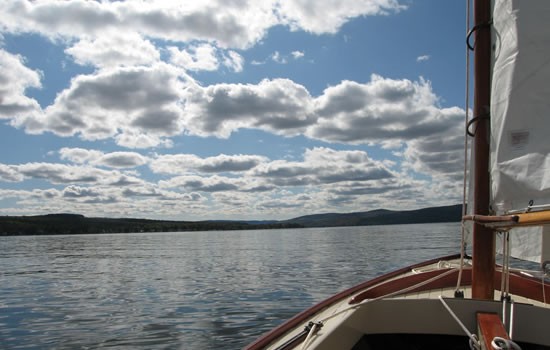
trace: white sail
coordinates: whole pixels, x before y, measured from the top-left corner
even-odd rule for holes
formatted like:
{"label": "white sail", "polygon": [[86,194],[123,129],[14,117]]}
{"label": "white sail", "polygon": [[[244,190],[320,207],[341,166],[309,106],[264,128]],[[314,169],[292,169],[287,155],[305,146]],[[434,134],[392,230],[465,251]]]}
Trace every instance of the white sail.
{"label": "white sail", "polygon": [[[495,0],[493,14],[493,63],[490,117],[491,121],[491,179],[492,209],[499,215],[515,211],[522,211],[531,206],[544,206],[550,204],[550,0]],[[518,228],[511,230],[511,242],[512,256],[538,262],[550,259],[550,227],[538,227]]]}
{"label": "white sail", "polygon": [[492,190],[492,208],[499,214],[527,208],[530,202],[535,206],[550,204],[550,6],[550,0],[495,0],[493,16],[493,45],[494,55],[491,98],[491,164]]}
{"label": "white sail", "polygon": [[[538,262],[550,261],[550,226],[546,225],[547,226],[536,226],[519,228],[515,228],[510,231],[509,243],[511,248],[511,255],[519,259]],[[499,235],[497,238],[497,252],[502,254],[502,241],[503,237]]]}

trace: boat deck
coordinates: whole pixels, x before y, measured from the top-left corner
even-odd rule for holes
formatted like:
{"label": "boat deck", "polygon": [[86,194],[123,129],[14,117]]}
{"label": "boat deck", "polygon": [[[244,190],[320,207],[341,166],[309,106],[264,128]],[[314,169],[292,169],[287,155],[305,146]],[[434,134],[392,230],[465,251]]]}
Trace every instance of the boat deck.
{"label": "boat deck", "polygon": [[[507,302],[503,308],[500,291],[496,291],[494,301],[471,300],[471,268],[467,261],[461,275],[461,290],[464,295],[460,299],[454,296],[459,273],[460,260],[455,256],[403,269],[364,283],[336,295],[301,313],[278,328],[248,349],[271,349],[284,350],[291,349],[300,344],[307,349],[390,349],[394,348],[451,349],[469,349],[468,338],[464,328],[475,332],[477,326],[476,315],[478,311],[494,313],[500,315],[507,327],[517,335],[520,342],[524,339],[534,339],[543,346],[536,349],[547,349],[550,344],[550,335],[546,328],[550,321],[550,305],[546,303],[546,293],[550,297],[550,283],[514,272],[510,277],[510,297],[513,303]],[[322,325],[311,330],[303,331],[310,322]],[[495,286],[500,287],[500,270],[495,275]],[[507,323],[513,316],[515,324],[511,325]],[[532,349],[527,343],[523,349]],[[533,324],[532,318],[536,319],[539,324]],[[527,284],[527,289],[518,288]],[[463,323],[463,329],[456,319]]]}

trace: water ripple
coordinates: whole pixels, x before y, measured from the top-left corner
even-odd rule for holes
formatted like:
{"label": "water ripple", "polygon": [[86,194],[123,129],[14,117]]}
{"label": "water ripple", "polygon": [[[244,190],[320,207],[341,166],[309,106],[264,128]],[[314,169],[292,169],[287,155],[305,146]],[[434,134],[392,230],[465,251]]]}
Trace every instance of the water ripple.
{"label": "water ripple", "polygon": [[318,229],[101,235],[3,237],[0,243],[0,348],[19,349],[95,349],[99,348],[132,349],[234,349],[242,347],[273,327],[305,308],[336,292],[386,271],[428,258],[457,252],[459,244],[459,224],[422,225]]}

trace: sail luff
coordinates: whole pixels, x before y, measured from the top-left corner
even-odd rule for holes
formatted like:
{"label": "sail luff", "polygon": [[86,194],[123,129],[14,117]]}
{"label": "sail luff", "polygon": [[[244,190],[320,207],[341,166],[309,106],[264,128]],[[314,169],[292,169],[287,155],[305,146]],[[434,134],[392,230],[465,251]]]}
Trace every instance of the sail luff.
{"label": "sail luff", "polygon": [[[490,185],[489,180],[489,122],[487,116],[490,109],[490,99],[491,37],[490,33],[491,5],[489,0],[476,0],[474,5],[475,39],[474,62],[474,117],[478,118],[475,128],[474,146],[476,151],[474,155],[474,215],[489,215],[489,210]],[[494,299],[494,283],[493,279],[495,266],[495,236],[491,230],[475,222],[473,231],[472,284],[472,297],[479,299]]]}

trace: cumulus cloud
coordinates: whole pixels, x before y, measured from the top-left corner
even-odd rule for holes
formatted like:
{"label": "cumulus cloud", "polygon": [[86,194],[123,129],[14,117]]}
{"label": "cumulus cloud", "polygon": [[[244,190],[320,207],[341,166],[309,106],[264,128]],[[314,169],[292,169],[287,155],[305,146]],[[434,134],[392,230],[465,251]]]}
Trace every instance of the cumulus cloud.
{"label": "cumulus cloud", "polygon": [[446,121],[448,125],[448,129],[439,134],[435,132],[417,139],[410,140],[407,145],[404,155],[406,162],[404,165],[410,167],[417,172],[428,173],[434,175],[447,175],[458,179],[462,177],[464,162],[464,132],[463,128],[464,112],[459,107],[440,109],[441,119]]}
{"label": "cumulus cloud", "polygon": [[308,136],[325,140],[354,143],[363,142],[364,140],[377,141],[397,139],[402,140],[408,140],[443,131],[448,128],[449,124],[437,106],[437,96],[432,92],[430,84],[425,80],[415,81],[386,79],[373,74],[370,83],[362,84],[350,81],[345,81],[338,85],[326,89],[323,94],[317,101],[317,112],[320,117],[317,123],[308,130]]}
{"label": "cumulus cloud", "polygon": [[298,50],[291,52],[291,56],[292,55],[294,59],[298,59],[304,57],[304,52],[300,51],[296,51]]}
{"label": "cumulus cloud", "polygon": [[243,185],[243,180],[219,176],[216,175],[208,177],[204,177],[193,175],[189,175],[187,176],[178,176],[166,181],[160,181],[159,184],[162,188],[180,188],[186,191],[197,192],[197,191],[204,192],[236,191]]}
{"label": "cumulus cloud", "polygon": [[416,60],[418,61],[416,62],[422,62],[427,61],[431,58],[430,57],[429,55],[420,55],[422,56],[418,56]]}
{"label": "cumulus cloud", "polygon": [[336,142],[354,144],[364,144],[377,142],[388,148],[399,148],[403,142],[442,133],[454,132],[457,125],[457,116],[463,112],[459,109],[441,109],[438,104],[438,98],[432,90],[430,83],[422,78],[418,81],[388,79],[373,74],[371,81],[364,83],[345,81],[328,88],[319,97],[312,97],[305,87],[287,79],[264,80],[257,84],[218,84],[205,87],[194,85],[186,90],[185,125],[193,135],[227,137],[233,132],[242,128],[254,128],[288,136],[300,134],[327,142]]}
{"label": "cumulus cloud", "polygon": [[[382,203],[384,196],[403,202],[422,195],[419,191],[442,194],[453,189],[462,166],[462,119],[464,112],[459,108],[442,108],[428,80],[389,79],[374,74],[367,82],[343,81],[327,88],[318,96],[312,96],[306,87],[289,79],[267,79],[246,84],[216,83],[204,86],[187,74],[216,70],[242,72],[245,67],[243,51],[261,42],[273,26],[282,25],[316,34],[334,33],[345,23],[355,17],[396,13],[406,8],[396,0],[292,1],[233,1],[211,0],[194,2],[13,0],[0,2],[0,26],[5,34],[37,33],[53,40],[78,64],[95,67],[92,73],[73,77],[51,105],[42,107],[28,95],[29,88],[41,88],[42,72],[27,67],[24,57],[0,50],[0,117],[32,134],[50,132],[58,136],[77,137],[87,141],[110,140],[125,148],[174,147],[174,140],[183,135],[226,138],[243,129],[254,129],[288,137],[303,136],[342,148],[375,145],[393,152],[398,161],[375,161],[364,151],[339,151],[326,147],[306,149],[302,160],[288,161],[251,154],[218,155],[210,157],[182,154],[144,156],[138,152],[105,152],[80,148],[64,148],[59,151],[60,160],[71,165],[50,163],[0,164],[0,182],[15,182],[39,178],[55,187],[47,190],[9,193],[37,211],[45,210],[43,198],[55,199],[54,207],[66,208],[68,201],[75,204],[75,210],[88,208],[86,204],[101,203],[114,213],[138,213],[153,209],[159,213],[198,212],[207,204],[221,211],[249,206],[259,211],[276,209],[290,213],[296,206],[314,211],[327,205],[354,208]],[[267,61],[249,61],[253,66],[269,62],[287,63],[305,56],[304,51],[294,50],[262,57]],[[147,166],[162,182],[150,183],[139,178],[135,168]],[[438,181],[433,185],[411,180],[410,172],[428,174]],[[420,62],[430,59],[425,55],[416,59]]]}
{"label": "cumulus cloud", "polygon": [[176,47],[169,47],[168,51],[170,54],[170,62],[187,70],[197,71],[200,70],[212,71],[217,70],[219,66],[219,62],[217,57],[216,48],[212,45],[204,43],[196,46],[191,46],[187,49],[181,50]]}
{"label": "cumulus cloud", "polygon": [[102,68],[107,67],[145,65],[150,65],[160,61],[160,54],[156,48],[149,40],[145,40],[135,33],[125,33],[113,32],[101,37],[93,38],[84,38],[64,51],[72,56],[77,63],[83,65],[90,65]]}
{"label": "cumulus cloud", "polygon": [[200,40],[215,43],[220,46],[244,49],[252,46],[260,41],[266,34],[269,28],[278,25],[287,25],[296,30],[300,29],[318,34],[327,33],[334,33],[348,20],[355,17],[371,15],[383,15],[397,12],[405,8],[396,0],[355,0],[320,2],[311,0],[293,1],[282,1],[274,0],[257,2],[216,0],[195,2],[125,1],[105,2],[79,0],[65,1],[45,0],[37,2],[29,0],[13,0],[0,3],[0,25],[8,31],[15,33],[26,32],[35,32],[54,38],[63,37],[68,38],[91,37],[98,38],[114,31],[139,33],[146,37],[169,41],[187,41]]}
{"label": "cumulus cloud", "polygon": [[20,182],[24,179],[22,174],[18,172],[16,168],[13,166],[8,165],[4,164],[0,164],[0,181],[9,182]]}
{"label": "cumulus cloud", "polygon": [[[90,75],[81,75],[73,79],[69,88],[58,94],[54,103],[46,109],[44,115],[25,119],[21,124],[29,131],[35,133],[49,131],[61,136],[72,136],[78,134],[85,140],[94,140],[121,137],[128,133],[135,137],[144,134],[154,138],[146,147],[161,144],[162,139],[183,132],[180,117],[182,112],[179,102],[183,91],[182,72],[165,64],[157,64],[150,67],[119,67],[100,71]],[[120,138],[119,144],[125,145],[125,138]],[[137,148],[141,145],[131,145]]]}
{"label": "cumulus cloud", "polygon": [[167,50],[170,56],[170,62],[175,65],[189,71],[214,71],[219,69],[220,65],[224,66],[235,72],[239,72],[243,70],[244,58],[234,50],[222,50],[208,43],[204,43],[196,45],[191,45],[184,49],[180,49],[174,46],[168,47]]}
{"label": "cumulus cloud", "polygon": [[[186,133],[194,135],[227,138],[239,129],[258,129],[284,136],[304,135],[321,141],[354,144],[377,144],[390,149],[407,149],[405,155],[410,169],[423,172],[453,175],[461,161],[460,131],[463,112],[460,108],[441,108],[429,82],[421,78],[417,81],[389,79],[374,74],[367,83],[344,81],[328,88],[318,97],[311,96],[305,87],[287,79],[263,80],[257,84],[216,84],[204,87],[198,84],[181,70],[164,63],[158,63],[151,66],[107,68],[89,75],[77,76],[71,83],[70,87],[60,93],[53,104],[45,109],[45,114],[18,119],[20,125],[34,133],[49,131],[61,136],[77,135],[87,140],[114,138],[119,145],[132,148],[172,147],[172,137]],[[429,147],[442,138],[449,144]]]}
{"label": "cumulus cloud", "polygon": [[253,155],[227,155],[223,154],[213,157],[201,158],[195,155],[189,154],[177,154],[173,155],[160,155],[150,162],[150,167],[155,173],[170,174],[184,174],[193,171],[208,173],[241,172],[249,170],[268,160],[265,157]]}
{"label": "cumulus cloud", "polygon": [[[299,206],[305,212],[315,212],[333,207],[337,211],[360,210],[391,201],[392,205],[416,206],[418,197],[426,198],[426,192],[445,194],[445,199],[449,197],[448,191],[457,191],[452,181],[440,181],[434,186],[425,181],[414,180],[405,174],[394,172],[386,162],[372,159],[366,152],[355,150],[335,150],[324,146],[305,150],[302,160],[290,161],[277,159],[272,160],[256,155],[224,155],[202,158],[191,154],[155,155],[150,159],[133,152],[117,152],[107,153],[77,148],[64,148],[59,151],[60,158],[77,164],[31,163],[15,165],[0,164],[0,181],[15,181],[20,182],[31,179],[40,179],[59,187],[37,192],[1,192],[4,198],[11,196],[34,213],[70,207],[87,214],[108,211],[109,215],[131,213],[148,212],[158,209],[159,216],[166,215],[172,217],[183,210],[203,212],[205,205],[219,213],[239,215],[245,208],[250,215],[280,215],[284,217],[292,217]],[[98,168],[104,166],[125,169],[136,167],[147,163],[152,171],[161,175],[162,180],[152,183],[138,178],[131,173]],[[48,209],[42,205],[45,196],[49,196],[51,205]],[[438,145],[424,144],[423,152]],[[441,200],[441,196],[433,198],[436,203]],[[101,209],[93,205],[102,203]]]}
{"label": "cumulus cloud", "polygon": [[[441,108],[429,82],[423,79],[417,81],[388,79],[374,74],[369,82],[363,83],[344,81],[328,88],[319,97],[312,97],[305,87],[286,79],[265,80],[256,85],[221,84],[205,87],[195,86],[187,90],[186,119],[185,124],[193,135],[227,137],[240,128],[255,128],[287,136],[302,134],[321,141],[354,144],[378,144],[387,149],[407,149],[407,159],[412,169],[426,173],[451,174],[462,164],[462,119],[465,112],[459,108]],[[438,140],[445,140],[446,145],[430,146]]]}
{"label": "cumulus cloud", "polygon": [[120,186],[135,185],[141,184],[143,181],[135,177],[123,174],[117,171],[108,171],[96,168],[84,166],[75,166],[52,163],[28,163],[14,166],[13,166],[24,178],[43,179],[53,184],[96,184]]}
{"label": "cumulus cloud", "polygon": [[103,156],[104,154],[103,152],[95,150],[91,150],[80,148],[69,148],[65,147],[59,150],[60,159],[67,160],[71,162],[79,164],[93,163]]}
{"label": "cumulus cloud", "polygon": [[48,0],[37,2],[26,0],[15,0],[1,3],[0,10],[3,14],[0,18],[0,24],[8,30],[16,33],[21,31],[36,32],[55,38],[61,36],[71,38],[85,36],[101,37],[112,31],[136,32],[148,37],[171,41],[185,41],[200,40],[216,42],[223,46],[247,48],[264,36],[267,29],[277,21],[272,8],[274,3],[268,2],[249,6],[244,2],[226,2],[216,1],[183,3],[143,1],[92,2],[83,0],[63,1]]}
{"label": "cumulus cloud", "polygon": [[306,88],[287,79],[277,79],[273,80],[263,80],[258,84],[219,84],[206,87],[195,86],[186,90],[186,126],[191,133],[202,136],[213,135],[218,137],[227,138],[233,132],[242,128],[254,128],[266,130],[277,134],[296,135],[304,131],[308,125],[315,123],[312,107],[312,99]]}
{"label": "cumulus cloud", "polygon": [[147,159],[141,155],[137,153],[133,152],[112,152],[104,155],[95,162],[95,164],[109,167],[122,169],[127,168],[134,168],[143,165],[147,163]]}
{"label": "cumulus cloud", "polygon": [[318,34],[325,33],[336,33],[341,26],[351,18],[362,16],[375,15],[385,15],[397,12],[407,8],[396,0],[346,0],[342,1],[334,0],[323,2],[312,0],[301,0],[299,1],[281,1],[279,10],[284,22],[288,24],[295,29],[300,29]]}
{"label": "cumulus cloud", "polygon": [[278,52],[280,51],[276,51],[271,55],[271,59],[275,62],[280,64],[284,64],[288,63],[287,59]]}
{"label": "cumulus cloud", "polygon": [[[132,2],[91,2],[75,0],[68,2],[16,0],[0,6],[5,12],[0,21],[6,29],[14,32],[27,31],[81,38],[66,51],[82,64],[91,64],[103,69],[95,73],[75,77],[68,88],[59,93],[54,103],[42,113],[28,113],[12,122],[31,133],[52,132],[60,136],[79,136],[86,140],[115,139],[118,144],[129,148],[172,147],[171,137],[187,132],[194,135],[226,138],[239,129],[254,128],[287,136],[303,134],[323,141],[349,143],[385,142],[385,148],[405,140],[442,131],[448,123],[436,105],[437,99],[426,81],[393,80],[375,76],[366,84],[346,81],[326,89],[321,96],[313,99],[305,87],[286,79],[264,80],[257,84],[219,84],[202,87],[191,80],[183,70],[159,61],[159,54],[151,42],[141,37],[160,35],[155,25],[162,27],[167,15],[171,21],[180,16],[193,21],[205,14],[204,10],[214,7],[216,3],[177,5],[165,3],[161,6],[143,2],[140,7]],[[258,13],[270,13],[275,20],[317,32],[313,19],[333,23],[326,28],[336,28],[344,21],[355,16],[385,14],[401,10],[402,6],[394,1],[335,2],[323,5],[323,10],[331,16],[315,16],[321,5],[315,2],[302,2],[245,6],[239,2],[223,4],[223,15],[211,14],[218,24],[231,17],[237,23],[248,16],[258,19]],[[221,51],[216,45],[225,41],[214,35],[201,43],[189,45],[184,49],[169,46],[170,61],[188,70],[214,70],[222,64],[237,72],[243,69],[243,57],[233,50]],[[24,88],[39,85],[39,74],[24,67],[19,63],[26,76],[14,91],[19,98],[24,98]],[[276,52],[272,59],[285,63],[286,58]],[[302,51],[294,51],[291,56],[298,58],[304,56]],[[159,38],[170,41],[172,34],[162,34]],[[26,103],[38,109],[34,100],[27,99]],[[20,14],[13,18],[5,15],[16,11]],[[118,30],[128,30],[124,35],[114,34]],[[55,10],[71,15],[57,16]],[[13,60],[17,56],[3,55]],[[201,37],[194,32],[194,40]],[[275,22],[264,21],[265,26]],[[219,28],[213,25],[212,32]],[[327,6],[335,10],[326,11]]]}
{"label": "cumulus cloud", "polygon": [[78,186],[74,185],[71,185],[66,187],[62,191],[62,196],[66,198],[74,198],[95,197],[99,197],[101,196],[101,192],[96,190],[92,188]]}
{"label": "cumulus cloud", "polygon": [[320,118],[306,130],[306,135],[320,140],[356,144],[376,142],[387,148],[397,148],[405,144],[407,160],[415,170],[430,174],[454,174],[462,164],[463,133],[462,128],[464,111],[459,108],[439,108],[437,96],[433,92],[429,83],[421,78],[419,82],[387,79],[374,75],[369,83],[363,84],[347,81],[327,89],[316,101],[316,113]]}
{"label": "cumulus cloud", "polygon": [[19,55],[14,55],[0,48],[0,119],[13,119],[11,120],[21,119],[30,116],[36,116],[41,114],[41,108],[37,101],[25,95],[25,91],[30,88],[41,88],[41,79],[42,73],[31,69],[25,66],[25,59]]}
{"label": "cumulus cloud", "polygon": [[147,163],[149,159],[136,152],[116,152],[106,153],[95,150],[90,150],[79,148],[63,148],[59,150],[60,158],[79,164],[86,164],[121,169],[138,167]]}
{"label": "cumulus cloud", "polygon": [[239,72],[243,71],[244,62],[244,58],[238,53],[236,51],[230,50],[225,54],[223,56],[223,65],[235,72]]}
{"label": "cumulus cloud", "polygon": [[308,186],[332,184],[351,181],[356,182],[364,182],[391,178],[395,176],[391,170],[386,167],[383,163],[370,159],[365,151],[337,151],[321,147],[306,150],[303,162],[278,160],[260,165],[252,171],[255,176],[267,179],[278,186]]}

